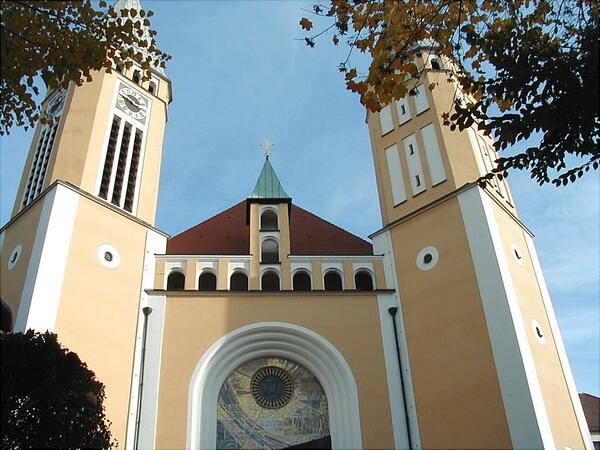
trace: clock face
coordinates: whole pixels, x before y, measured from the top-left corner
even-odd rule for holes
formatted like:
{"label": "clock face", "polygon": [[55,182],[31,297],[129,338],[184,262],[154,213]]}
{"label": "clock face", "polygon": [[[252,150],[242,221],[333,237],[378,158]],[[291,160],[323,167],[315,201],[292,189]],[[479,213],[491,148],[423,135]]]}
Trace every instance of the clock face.
{"label": "clock face", "polygon": [[147,114],[148,104],[148,99],[135,90],[122,84],[117,95],[117,107],[130,116],[144,123]]}
{"label": "clock face", "polygon": [[63,90],[58,93],[48,104],[47,113],[52,117],[56,116],[61,113],[63,108],[65,97],[65,91]]}
{"label": "clock face", "polygon": [[281,358],[267,357],[246,362],[228,376],[221,388],[218,399],[216,449],[236,449],[247,448],[262,449],[283,448],[293,445],[303,444],[329,437],[329,427],[327,398],[317,378],[303,366],[294,361]]}

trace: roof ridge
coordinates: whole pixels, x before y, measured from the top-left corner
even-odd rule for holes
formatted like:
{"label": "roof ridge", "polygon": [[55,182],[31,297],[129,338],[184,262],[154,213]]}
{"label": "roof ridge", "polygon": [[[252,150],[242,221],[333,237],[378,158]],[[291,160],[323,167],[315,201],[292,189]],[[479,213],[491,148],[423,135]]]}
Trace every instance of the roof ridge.
{"label": "roof ridge", "polygon": [[226,213],[232,209],[238,206],[242,203],[246,203],[246,199],[243,199],[243,200],[224,210],[212,216],[197,224],[186,229],[175,235],[170,238],[171,239],[175,238],[183,234],[200,226],[213,219]]}
{"label": "roof ridge", "polygon": [[294,206],[307,213],[319,219],[340,230],[356,238],[361,240],[366,243],[370,245],[372,245],[372,243],[341,227],[333,223],[328,220],[321,217],[297,205],[293,203],[292,202],[292,206]]}

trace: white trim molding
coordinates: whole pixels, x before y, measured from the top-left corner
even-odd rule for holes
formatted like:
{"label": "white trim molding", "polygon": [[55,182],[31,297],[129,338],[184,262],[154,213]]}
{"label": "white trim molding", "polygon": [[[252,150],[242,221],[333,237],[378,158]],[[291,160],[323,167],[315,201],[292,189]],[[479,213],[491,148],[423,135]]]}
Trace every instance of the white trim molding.
{"label": "white trim molding", "polygon": [[586,450],[594,450],[593,440],[591,436],[579,397],[563,340],[547,286],[532,237],[527,233],[523,233],[530,259],[534,269],[542,297],[551,333],[552,334],[561,365],[575,414],[577,418],[579,429],[585,445]]}
{"label": "white trim molding", "polygon": [[490,198],[482,189],[476,185],[459,194],[458,198],[477,279],[502,396],[509,430],[514,448],[535,448],[554,449],[555,445],[536,369],[528,339],[526,326],[523,319],[504,250],[502,240]]}
{"label": "white trim molding", "polygon": [[[378,295],[378,303],[389,393],[395,444],[397,449],[409,448],[407,441],[406,416],[408,414],[411,438],[414,450],[422,449],[421,443],[409,355],[400,296],[400,292],[390,231],[388,230],[372,238],[374,251],[384,255],[383,265],[386,281],[386,285],[395,290],[392,301],[389,295]],[[398,307],[397,324],[400,357],[402,362],[402,374],[404,379],[406,398],[402,405],[402,392],[399,375],[398,359],[393,338],[394,331],[390,315],[388,311],[389,307]]]}
{"label": "white trim molding", "polygon": [[[137,449],[155,449],[155,444],[158,414],[158,406],[163,337],[166,305],[166,295],[148,295],[144,294],[140,306],[136,338],[136,346],[134,358],[134,371],[132,375],[132,380],[126,442],[125,449],[135,449],[135,438],[138,416],[139,412],[139,433]],[[142,309],[146,306],[150,306],[152,310],[147,319],[146,349],[142,398],[141,412],[137,411],[139,396],[143,327],[144,315]]]}
{"label": "white trim molding", "polygon": [[333,449],[362,449],[361,428],[357,387],[350,367],[340,352],[328,341],[313,331],[293,324],[278,322],[261,322],[248,325],[233,331],[222,337],[212,345],[199,361],[190,380],[188,399],[187,449],[204,449],[215,448],[217,430],[216,425],[218,395],[222,385],[229,374],[245,362],[264,357],[279,357],[293,360],[304,366],[315,375],[321,384],[328,399],[330,430]]}
{"label": "white trim molding", "polygon": [[158,395],[164,322],[166,295],[146,295],[145,290],[153,287],[155,274],[156,260],[155,254],[165,252],[167,238],[154,230],[147,230],[146,239],[143,271],[135,349],[127,430],[126,449],[134,449],[136,428],[136,424],[138,417],[139,387],[144,319],[143,307],[148,306],[154,309],[147,319],[148,323],[146,342],[146,352],[145,375],[142,398],[142,412],[140,418],[140,427],[138,448],[154,448],[154,444],[157,416]]}
{"label": "white trim molding", "polygon": [[15,325],[15,332],[24,332],[28,329],[33,329],[40,332],[53,331],[59,307],[63,281],[68,258],[71,240],[80,197],[76,192],[57,183],[45,196],[33,246]]}

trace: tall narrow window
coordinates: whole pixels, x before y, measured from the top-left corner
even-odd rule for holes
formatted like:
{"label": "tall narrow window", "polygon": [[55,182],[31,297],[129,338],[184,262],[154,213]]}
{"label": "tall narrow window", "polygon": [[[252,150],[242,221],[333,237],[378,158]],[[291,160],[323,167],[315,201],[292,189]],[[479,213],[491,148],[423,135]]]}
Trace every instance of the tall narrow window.
{"label": "tall narrow window", "polygon": [[137,70],[135,70],[132,77],[132,81],[137,84],[140,84],[141,78],[140,72]]}
{"label": "tall narrow window", "polygon": [[441,66],[439,60],[436,58],[432,58],[431,61],[431,68],[434,70],[440,70],[441,68]]}
{"label": "tall narrow window", "polygon": [[421,134],[423,139],[425,154],[431,177],[432,187],[446,180],[446,176],[445,172],[444,163],[442,159],[440,148],[438,143],[435,125],[431,123],[421,129]]}
{"label": "tall narrow window", "polygon": [[217,279],[214,273],[209,272],[205,272],[200,275],[198,283],[198,290],[203,291],[216,291],[217,287]]}
{"label": "tall narrow window", "polygon": [[389,105],[387,105],[381,109],[379,113],[379,117],[381,129],[381,134],[382,136],[393,130],[394,127],[391,113],[391,109]]}
{"label": "tall narrow window", "polygon": [[47,141],[48,133],[49,128],[44,127],[40,134],[40,135],[32,163],[22,203],[22,207],[26,206],[33,198],[35,189],[35,185],[36,173],[39,161],[42,157],[42,153]]}
{"label": "tall narrow window", "polygon": [[417,143],[415,134],[411,134],[411,135],[403,139],[404,154],[405,153],[408,171],[410,175],[410,180],[413,196],[418,194],[426,189],[422,166],[419,153],[420,152]]}
{"label": "tall narrow window", "polygon": [[407,200],[407,197],[399,154],[397,146],[394,144],[384,150],[385,154],[392,193],[392,198],[394,206],[399,204]]}
{"label": "tall narrow window", "polygon": [[248,278],[246,274],[242,272],[234,272],[230,278],[230,291],[248,291]]}
{"label": "tall narrow window", "polygon": [[279,263],[279,249],[278,244],[275,240],[271,239],[267,239],[262,243],[261,250],[261,263]]}
{"label": "tall narrow window", "polygon": [[46,125],[40,134],[32,163],[21,206],[24,207],[35,199],[42,191],[49,161],[58,128],[59,117],[55,117],[53,127]]}
{"label": "tall narrow window", "polygon": [[405,123],[411,119],[410,109],[408,103],[408,96],[398,99],[396,102],[396,109],[398,116],[400,126]]}
{"label": "tall narrow window", "polygon": [[167,283],[167,290],[172,291],[170,290],[179,291],[184,290],[185,282],[185,277],[183,273],[179,272],[173,272],[168,276]]}
{"label": "tall narrow window", "polygon": [[106,152],[105,160],[101,182],[99,193],[98,195],[102,198],[107,199],[111,176],[115,153],[121,120],[116,116],[114,116]]}
{"label": "tall narrow window", "polygon": [[143,135],[142,130],[136,129],[129,172],[124,207],[127,211],[132,212],[133,204],[137,182],[139,161],[140,159],[141,146]]}
{"label": "tall narrow window", "polygon": [[156,94],[156,83],[152,81],[150,81],[148,87],[148,91],[152,94]]}
{"label": "tall narrow window", "polygon": [[370,273],[364,270],[360,270],[355,275],[355,282],[356,290],[369,291],[373,291],[373,281]]}
{"label": "tall narrow window", "polygon": [[112,124],[108,141],[98,196],[109,201],[115,205],[123,208],[127,211],[133,212],[139,181],[140,168],[142,160],[144,133],[133,125],[115,115]]}
{"label": "tall narrow window", "polygon": [[55,139],[58,128],[58,123],[56,122],[52,128],[51,134],[44,153],[42,157],[41,166],[38,172],[37,187],[35,192],[35,196],[39,195],[41,192],[45,178],[50,157],[52,149]]}
{"label": "tall narrow window", "polygon": [[414,99],[416,112],[417,115],[429,109],[429,105],[427,95],[427,90],[422,84],[411,90],[411,95],[414,95]]}
{"label": "tall narrow window", "polygon": [[325,274],[324,279],[324,287],[326,291],[342,291],[343,287],[342,284],[342,280],[340,275],[336,270],[331,270]]}
{"label": "tall narrow window", "polygon": [[293,277],[293,291],[311,291],[311,279],[309,273],[302,271],[298,271],[300,272],[295,273]]}
{"label": "tall narrow window", "polygon": [[280,290],[280,286],[279,277],[277,273],[273,271],[269,271],[262,275],[261,279],[262,289],[264,291],[272,292]]}
{"label": "tall narrow window", "polygon": [[111,203],[119,206],[125,173],[132,127],[129,123],[125,122],[124,128],[117,165]]}
{"label": "tall narrow window", "polygon": [[269,210],[266,211],[261,214],[261,228],[260,226],[261,231],[274,231],[278,230],[278,222],[276,212]]}

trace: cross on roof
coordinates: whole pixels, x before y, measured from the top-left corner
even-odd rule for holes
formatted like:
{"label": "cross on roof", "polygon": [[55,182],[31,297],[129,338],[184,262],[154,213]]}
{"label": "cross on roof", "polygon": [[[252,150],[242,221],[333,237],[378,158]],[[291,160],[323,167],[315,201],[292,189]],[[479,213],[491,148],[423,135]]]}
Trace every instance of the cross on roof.
{"label": "cross on roof", "polygon": [[268,159],[270,155],[270,147],[274,145],[275,144],[270,143],[268,137],[265,137],[265,139],[262,144],[259,145],[265,148],[265,157]]}

